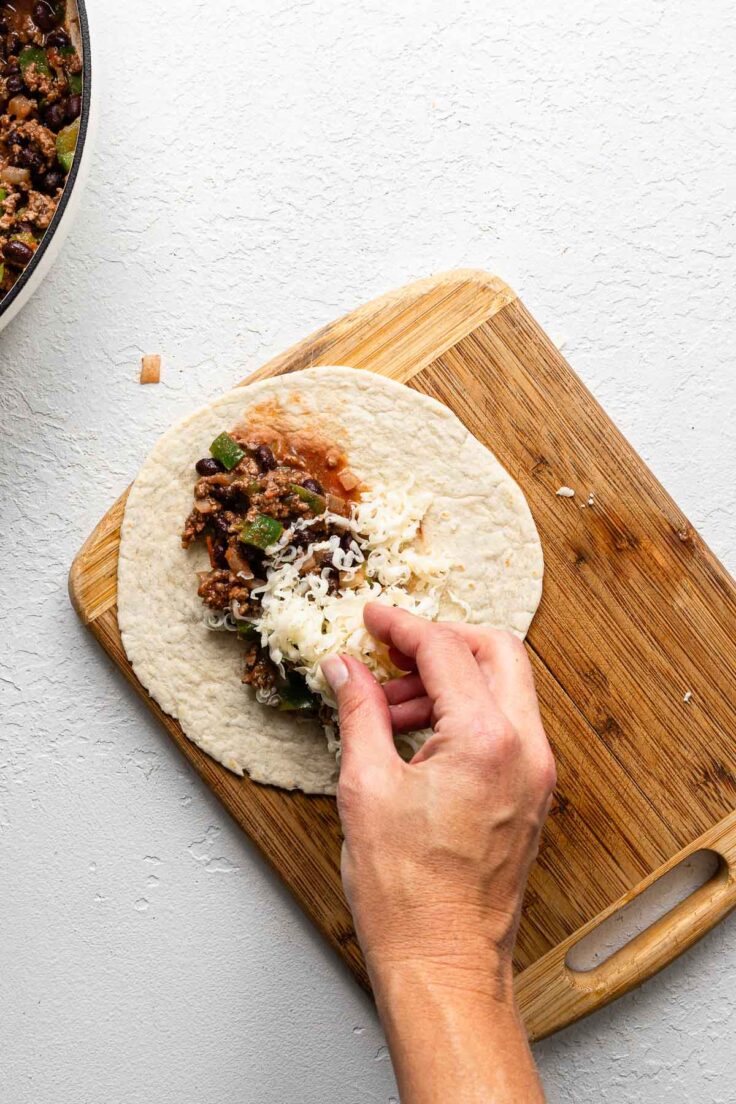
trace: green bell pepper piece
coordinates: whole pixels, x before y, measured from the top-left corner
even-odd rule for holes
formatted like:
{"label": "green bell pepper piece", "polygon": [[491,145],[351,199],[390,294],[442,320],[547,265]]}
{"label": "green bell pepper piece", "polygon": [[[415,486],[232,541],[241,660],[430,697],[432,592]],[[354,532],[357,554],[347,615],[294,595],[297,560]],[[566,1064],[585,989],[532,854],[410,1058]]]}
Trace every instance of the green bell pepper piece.
{"label": "green bell pepper piece", "polygon": [[239,621],[237,624],[237,633],[240,638],[247,641],[253,641],[260,640],[260,634],[254,625],[250,622]]}
{"label": "green bell pepper piece", "polygon": [[245,457],[245,452],[227,432],[222,432],[211,444],[210,449],[211,455],[222,464],[228,470],[233,469]]}
{"label": "green bell pepper piece", "polygon": [[7,197],[7,193],[8,194],[6,189],[2,187],[0,187],[0,203],[3,203]]}
{"label": "green bell pepper piece", "polygon": [[29,45],[22,50],[19,56],[18,62],[24,77],[28,68],[32,65],[35,65],[38,72],[46,76],[51,76],[51,71],[45,51],[41,47]]}
{"label": "green bell pepper piece", "polygon": [[73,160],[80,127],[80,120],[76,119],[73,123],[63,129],[57,134],[56,143],[57,158],[64,171],[68,173],[71,167]]}
{"label": "green bell pepper piece", "polygon": [[4,279],[5,273],[5,267],[4,263],[0,263],[0,285],[1,285]]}
{"label": "green bell pepper piece", "polygon": [[284,530],[284,526],[276,519],[268,515],[258,513],[253,521],[245,523],[239,538],[241,542],[255,547],[264,550],[278,541]]}
{"label": "green bell pepper piece", "polygon": [[279,706],[279,711],[314,711],[318,703],[316,697],[309,689],[303,677],[296,672],[290,672],[285,682],[278,686]]}
{"label": "green bell pepper piece", "polygon": [[290,484],[290,490],[294,494],[309,507],[312,512],[316,515],[320,515],[326,511],[326,501],[325,497],[302,486],[297,484]]}

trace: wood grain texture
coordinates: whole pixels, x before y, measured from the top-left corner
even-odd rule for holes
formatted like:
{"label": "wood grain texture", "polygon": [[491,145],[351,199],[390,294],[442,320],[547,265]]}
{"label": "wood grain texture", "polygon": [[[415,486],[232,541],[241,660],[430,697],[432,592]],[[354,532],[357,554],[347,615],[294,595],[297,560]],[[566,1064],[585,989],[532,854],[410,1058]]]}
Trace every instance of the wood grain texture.
{"label": "wood grain texture", "polygon": [[[736,588],[728,575],[508,287],[495,277],[469,270],[431,278],[383,297],[308,338],[249,377],[250,381],[318,364],[343,363],[388,375],[444,402],[492,449],[524,488],[540,531],[546,559],[545,594],[528,638],[545,723],[557,757],[560,784],[529,884],[516,952],[518,994],[530,1034],[537,1038],[600,1006],[664,966],[736,904],[736,822],[733,816],[736,776],[733,752],[736,712],[729,694],[736,682]],[[290,887],[302,906],[364,986],[368,982],[339,882],[340,831],[334,801],[261,787],[231,774],[193,746],[139,685],[122,650],[115,611],[117,555],[124,494],[91,535],[72,566],[69,592],[80,616],[152,709],[184,754]],[[594,972],[575,976],[564,960],[573,943],[687,852],[711,845],[721,854],[721,869],[713,882]],[[558,498],[555,490],[564,483],[578,489],[575,499]]]}

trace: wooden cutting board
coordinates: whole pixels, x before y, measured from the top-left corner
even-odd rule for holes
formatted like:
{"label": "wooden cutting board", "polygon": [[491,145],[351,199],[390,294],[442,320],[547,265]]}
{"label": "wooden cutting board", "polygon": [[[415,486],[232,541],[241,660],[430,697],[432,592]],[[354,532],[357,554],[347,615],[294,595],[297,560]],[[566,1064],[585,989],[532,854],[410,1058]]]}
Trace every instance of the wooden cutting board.
{"label": "wooden cutting board", "polygon": [[[527,893],[516,953],[518,995],[529,1033],[539,1038],[613,999],[664,966],[736,905],[736,704],[736,586],[696,532],[582,384],[516,296],[500,279],[478,271],[460,271],[436,276],[391,293],[321,330],[248,377],[250,381],[319,364],[345,364],[387,375],[446,403],[500,459],[527,495],[541,535],[546,561],[544,596],[528,638],[545,725],[556,754],[560,782]],[[173,740],[291,889],[298,901],[365,987],[368,982],[339,879],[340,829],[334,801],[262,787],[234,776],[191,744],[140,686],[122,651],[116,616],[116,567],[124,494],[85,542],[70,572],[70,593],[77,612],[151,708]],[[722,856],[713,880],[607,961],[584,974],[567,967],[566,953],[585,933],[686,855],[706,846]],[[577,490],[574,499],[555,495],[562,484]]]}

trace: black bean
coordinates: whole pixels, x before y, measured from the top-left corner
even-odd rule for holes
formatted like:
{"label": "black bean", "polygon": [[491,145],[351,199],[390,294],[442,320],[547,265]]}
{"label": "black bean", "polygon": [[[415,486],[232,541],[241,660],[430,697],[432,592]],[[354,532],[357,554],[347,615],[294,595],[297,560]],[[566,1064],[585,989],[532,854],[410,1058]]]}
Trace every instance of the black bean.
{"label": "black bean", "polygon": [[59,28],[52,31],[46,36],[46,45],[50,47],[61,48],[67,48],[70,44],[70,39],[66,32],[63,29]]}
{"label": "black bean", "polygon": [[6,42],[6,49],[8,56],[18,56],[22,50],[23,44],[19,35],[15,32],[11,32],[7,35]]}
{"label": "black bean", "polygon": [[82,102],[81,94],[75,93],[70,95],[66,101],[66,113],[68,121],[72,122],[81,114]]}
{"label": "black bean", "polygon": [[53,30],[59,21],[57,10],[46,0],[37,0],[32,9],[32,17],[35,24],[41,31],[48,32]]}
{"label": "black bean", "polygon": [[17,267],[25,267],[33,256],[33,250],[25,243],[17,240],[13,240],[4,244],[2,251],[4,259],[9,263]]}
{"label": "black bean", "polygon": [[352,532],[346,530],[342,535],[340,539],[340,547],[345,551],[349,551],[354,538]]}
{"label": "black bean", "polygon": [[250,566],[256,578],[265,579],[264,556],[263,551],[252,546],[239,542],[238,549]]}
{"label": "black bean", "polygon": [[8,33],[9,28],[7,22],[7,21],[4,17],[0,17],[0,34],[4,35]]}
{"label": "black bean", "polygon": [[37,170],[43,167],[45,163],[42,155],[35,147],[30,146],[19,151],[15,158],[15,164],[21,167]]}
{"label": "black bean", "polygon": [[310,477],[301,481],[301,485],[306,489],[316,494],[323,495],[324,493],[324,489],[318,481]]}
{"label": "black bean", "polygon": [[212,516],[212,525],[216,535],[226,540],[229,536],[229,525],[227,520],[222,513],[217,513]]}
{"label": "black bean", "polygon": [[271,449],[266,445],[259,445],[255,450],[255,458],[262,471],[268,471],[275,470],[277,466],[277,462]]}
{"label": "black bean", "polygon": [[63,187],[65,180],[63,172],[54,169],[45,174],[40,181],[41,188],[47,195],[54,195],[59,188]]}
{"label": "black bean", "polygon": [[21,92],[24,88],[24,83],[23,78],[19,75],[12,75],[6,79],[6,86],[7,92],[14,95]]}
{"label": "black bean", "polygon": [[20,234],[33,233],[33,226],[30,222],[24,221],[17,221],[14,225],[14,232]]}
{"label": "black bean", "polygon": [[209,494],[219,502],[224,505],[232,505],[235,497],[237,496],[237,492],[234,492],[230,485],[226,484],[220,485],[212,485],[209,489]]}
{"label": "black bean", "polygon": [[330,566],[327,571],[328,593],[333,594],[337,592],[339,588],[339,570],[333,566]]}
{"label": "black bean", "polygon": [[21,74],[20,68],[18,64],[14,62],[9,62],[3,67],[2,73],[4,77],[8,77]]}
{"label": "black bean", "polygon": [[297,530],[293,535],[290,541],[290,544],[298,549],[302,548],[306,548],[310,541],[314,539],[312,534],[307,530]]}
{"label": "black bean", "polygon": [[195,463],[195,471],[201,476],[211,476],[222,472],[225,470],[223,465],[217,459],[210,457],[204,457]]}
{"label": "black bean", "polygon": [[218,567],[224,568],[228,567],[226,556],[227,547],[227,542],[219,539],[214,542],[212,552],[214,561]]}
{"label": "black bean", "polygon": [[59,103],[53,103],[46,110],[44,118],[46,124],[52,131],[57,132],[65,125],[66,119],[66,111],[63,105]]}

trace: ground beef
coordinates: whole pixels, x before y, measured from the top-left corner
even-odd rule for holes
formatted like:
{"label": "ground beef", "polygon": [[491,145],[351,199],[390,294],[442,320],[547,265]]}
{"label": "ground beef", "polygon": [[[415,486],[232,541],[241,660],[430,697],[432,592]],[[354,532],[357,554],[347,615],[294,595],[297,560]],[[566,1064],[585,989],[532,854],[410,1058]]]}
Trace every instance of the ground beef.
{"label": "ground beef", "polygon": [[9,193],[4,201],[0,202],[0,235],[9,230],[13,225],[15,221],[17,211],[22,199],[22,193],[18,190]]}
{"label": "ground beef", "polygon": [[258,690],[272,690],[276,688],[278,679],[278,670],[261,648],[258,643],[252,643],[247,646],[242,682]]}
{"label": "ground beef", "polygon": [[259,478],[259,490],[250,496],[250,505],[247,515],[247,520],[253,520],[258,513],[266,514],[279,520],[292,519],[309,516],[312,512],[307,504],[295,496],[292,488],[296,484],[301,484],[305,476],[305,471],[288,467],[279,467],[275,470],[262,474]]}
{"label": "ground beef", "polygon": [[8,130],[6,141],[6,148],[17,163],[23,151],[31,151],[40,155],[47,166],[51,166],[56,160],[56,138],[53,132],[38,120],[33,118],[18,122]]}
{"label": "ground beef", "polygon": [[182,535],[182,544],[184,548],[189,548],[194,541],[205,532],[207,522],[207,518],[195,509],[189,515],[186,521]]}
{"label": "ground beef", "polygon": [[49,226],[57,207],[58,196],[51,197],[35,191],[29,191],[28,199],[24,213],[24,220],[40,230],[44,230]]}
{"label": "ground beef", "polygon": [[63,70],[72,74],[81,74],[83,67],[82,59],[77,53],[70,54],[67,52],[62,53],[58,47],[52,46],[47,47],[47,57],[50,65],[53,70],[61,72]]}
{"label": "ground beef", "polygon": [[[323,517],[318,508],[324,505],[321,482],[302,460],[295,446],[285,442],[283,452],[254,440],[252,431],[240,428],[229,434],[246,453],[239,463],[228,472],[216,458],[206,457],[197,462],[193,509],[186,520],[181,539],[185,548],[203,537],[206,541],[212,570],[201,572],[198,594],[210,609],[229,613],[237,623],[257,620],[260,614],[260,594],[252,594],[266,578],[268,561],[263,550],[240,540],[243,528],[261,515],[278,520],[286,529],[302,518],[312,518],[309,528],[292,533],[291,544],[302,549],[340,533],[344,549],[351,539]],[[300,681],[295,672],[287,672],[287,681],[257,640],[246,642],[243,682],[257,689],[293,694],[293,681]],[[340,586],[340,572],[331,564],[332,552],[323,550],[313,553],[301,568],[303,574],[328,571],[326,576],[331,592]],[[349,502],[342,497],[327,494],[328,511],[350,515]],[[297,485],[318,496],[315,501],[305,500],[293,489]],[[330,448],[328,456],[342,455]],[[304,686],[308,706],[310,695]]]}
{"label": "ground beef", "polygon": [[54,87],[55,82],[53,75],[42,73],[35,63],[27,66],[23,74],[26,89],[44,99],[48,98],[50,93]]}
{"label": "ground beef", "polygon": [[248,608],[250,604],[250,592],[237,575],[227,569],[215,569],[209,572],[201,573],[198,594],[208,606],[215,610],[229,610],[234,601],[238,602],[242,608]]}

